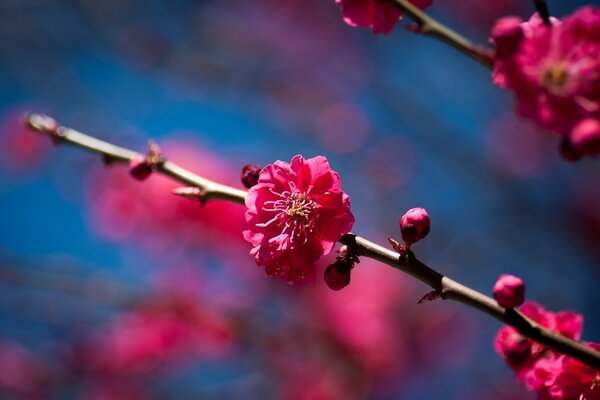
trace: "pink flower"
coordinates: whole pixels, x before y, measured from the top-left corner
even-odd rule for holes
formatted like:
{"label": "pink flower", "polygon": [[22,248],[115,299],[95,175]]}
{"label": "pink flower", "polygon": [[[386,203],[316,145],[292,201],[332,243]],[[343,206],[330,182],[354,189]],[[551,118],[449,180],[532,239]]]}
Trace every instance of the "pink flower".
{"label": "pink flower", "polygon": [[403,240],[409,248],[414,243],[426,237],[430,230],[430,219],[425,209],[423,208],[413,208],[406,212],[400,219],[400,226]]}
{"label": "pink flower", "polygon": [[506,308],[513,308],[522,304],[524,300],[525,290],[524,284],[522,280],[514,275],[504,274],[499,277],[493,289],[493,294],[499,305]]}
{"label": "pink flower", "polygon": [[[549,376],[543,363],[549,363],[559,355],[543,346],[520,335],[515,328],[507,326],[500,329],[495,340],[495,349],[515,372],[518,381],[523,382],[529,390],[537,390],[547,384]],[[518,309],[525,315],[541,325],[557,333],[574,340],[580,340],[583,325],[583,317],[579,314],[567,311],[555,313],[546,310],[535,302],[526,302]]]}
{"label": "pink flower", "polygon": [[[563,355],[555,359],[552,364],[544,365],[546,374],[550,376],[547,386],[540,391],[547,399],[565,400],[572,399],[595,399],[600,397],[600,371],[587,366],[580,362],[568,356]],[[596,350],[600,350],[600,345],[593,343],[586,344]]]}
{"label": "pink flower", "polygon": [[185,360],[219,357],[230,351],[233,344],[233,332],[229,322],[206,308],[194,299],[189,297],[165,294],[163,298],[149,300],[140,304],[133,310],[119,314],[104,328],[96,330],[93,335],[85,339],[74,360],[88,373],[114,377],[118,376],[141,375],[152,372],[167,364],[177,364]]}
{"label": "pink flower", "polygon": [[[368,28],[372,28],[373,33],[377,34],[381,33],[388,34],[402,17],[402,12],[392,1],[370,0],[336,0],[336,2],[342,9],[344,20],[349,26],[358,26]],[[433,2],[433,0],[411,0],[411,3],[422,9],[429,7]]]}
{"label": "pink flower", "polygon": [[[97,166],[90,172],[87,196],[90,206],[88,210],[89,220],[94,230],[109,240],[134,243],[155,254],[170,255],[174,254],[176,249],[211,251],[238,257],[245,257],[245,243],[238,235],[247,226],[243,218],[244,208],[229,202],[209,202],[201,208],[198,203],[171,195],[171,191],[178,185],[170,179],[160,174],[153,174],[141,185],[133,180],[127,170],[115,165],[109,167]],[[230,185],[235,185],[239,180],[239,172],[227,162],[214,154],[204,146],[189,140],[172,140],[163,142],[163,148],[170,159],[190,170],[200,171],[210,179]]]}
{"label": "pink flower", "polygon": [[578,123],[587,118],[600,119],[600,9],[590,6],[580,9],[562,21],[552,19],[552,26],[545,26],[537,13],[526,23],[515,17],[503,18],[497,22],[492,32],[491,42],[496,45],[496,58],[493,80],[498,86],[513,91],[517,100],[517,111],[521,116],[533,120],[544,128],[554,131],[567,137]]}
{"label": "pink flower", "polygon": [[326,158],[321,156],[305,160],[300,154],[292,158],[291,164],[279,161],[265,167],[260,173],[258,184],[251,188],[245,201],[247,207],[246,218],[250,228],[243,233],[245,239],[254,246],[250,253],[255,256],[258,265],[265,265],[267,275],[276,276],[291,283],[301,280],[315,281],[315,263],[321,256],[330,252],[336,242],[343,235],[349,232],[355,220],[350,210],[350,198],[340,189],[341,181],[338,174],[331,169]]}

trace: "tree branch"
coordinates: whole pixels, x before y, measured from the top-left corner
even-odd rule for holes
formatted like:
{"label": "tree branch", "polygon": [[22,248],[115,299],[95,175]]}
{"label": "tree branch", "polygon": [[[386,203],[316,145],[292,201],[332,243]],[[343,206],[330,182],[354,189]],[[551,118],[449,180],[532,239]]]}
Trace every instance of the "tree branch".
{"label": "tree branch", "polygon": [[[376,260],[408,274],[439,292],[442,298],[456,301],[479,310],[516,329],[523,335],[554,350],[568,355],[590,366],[600,370],[600,353],[585,345],[555,333],[529,319],[517,310],[500,307],[495,300],[453,280],[436,271],[419,261],[411,251],[401,254],[374,243],[353,233],[349,233],[340,238],[339,242],[350,247],[355,254]],[[40,114],[30,114],[27,118],[27,123],[32,129],[50,136],[57,142],[62,142],[81,147],[100,154],[107,160],[127,163],[139,155],[134,151],[105,142],[66,127],[60,126],[51,118]],[[164,161],[157,166],[157,171],[187,185],[199,188],[204,193],[204,201],[220,199],[242,204],[248,192],[211,181],[193,173],[169,161]]]}
{"label": "tree branch", "polygon": [[428,15],[409,0],[389,0],[405,13],[419,25],[418,33],[436,38],[460,51],[489,69],[493,69],[493,50],[476,45],[461,35]]}

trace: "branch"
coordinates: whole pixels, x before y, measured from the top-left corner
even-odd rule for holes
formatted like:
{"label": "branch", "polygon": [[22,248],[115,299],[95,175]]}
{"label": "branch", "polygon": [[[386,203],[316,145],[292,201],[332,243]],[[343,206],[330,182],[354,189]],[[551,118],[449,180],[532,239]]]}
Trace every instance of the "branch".
{"label": "branch", "polygon": [[[353,233],[349,233],[341,237],[339,242],[350,247],[355,254],[373,259],[404,272],[433,288],[442,298],[456,301],[479,310],[516,329],[523,335],[554,350],[568,355],[590,366],[600,370],[600,353],[585,345],[555,333],[533,321],[515,309],[506,309],[499,306],[495,300],[453,280],[422,263],[410,251],[401,255],[380,245],[374,243]],[[27,118],[27,124],[36,131],[49,135],[57,142],[62,142],[81,147],[100,154],[107,160],[126,163],[140,155],[134,151],[105,142],[66,127],[60,126],[51,118],[40,114],[30,114]],[[204,201],[218,199],[244,204],[246,191],[216,183],[193,173],[169,161],[164,160],[157,167],[157,171],[187,185],[195,187],[202,191]]]}
{"label": "branch", "polygon": [[473,59],[489,69],[493,69],[493,51],[473,43],[458,33],[454,31],[428,15],[409,0],[389,0],[405,13],[419,25],[417,32],[427,36],[431,36],[440,40],[445,43],[450,45]]}

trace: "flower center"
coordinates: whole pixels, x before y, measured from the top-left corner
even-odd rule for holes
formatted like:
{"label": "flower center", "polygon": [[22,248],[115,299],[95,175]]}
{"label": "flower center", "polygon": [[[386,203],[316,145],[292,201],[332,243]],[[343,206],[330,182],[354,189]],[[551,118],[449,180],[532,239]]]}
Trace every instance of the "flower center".
{"label": "flower center", "polygon": [[292,193],[287,200],[287,213],[289,217],[295,218],[299,218],[306,219],[311,213],[315,205],[313,201],[309,199],[306,195],[298,192],[299,193]]}
{"label": "flower center", "polygon": [[266,223],[256,225],[264,228],[270,225],[275,225],[282,228],[281,234],[288,234],[292,242],[300,240],[303,244],[307,242],[309,233],[313,232],[315,227],[315,210],[320,206],[308,196],[312,189],[312,185],[306,192],[300,192],[297,188],[293,187],[291,191],[286,191],[279,193],[270,190],[274,194],[281,198],[273,201],[268,201],[264,203],[263,210],[269,212],[275,213],[274,217]]}
{"label": "flower center", "polygon": [[542,79],[542,83],[549,91],[554,92],[559,90],[564,87],[569,77],[569,74],[564,66],[560,65],[553,65],[544,72]]}

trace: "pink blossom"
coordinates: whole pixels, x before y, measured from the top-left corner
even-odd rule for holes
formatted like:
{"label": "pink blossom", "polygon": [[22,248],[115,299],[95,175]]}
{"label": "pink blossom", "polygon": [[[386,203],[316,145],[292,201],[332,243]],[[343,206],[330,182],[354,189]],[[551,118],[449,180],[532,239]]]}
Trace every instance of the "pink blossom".
{"label": "pink blossom", "polygon": [[[554,360],[552,364],[543,365],[546,374],[550,376],[547,386],[541,390],[542,398],[557,400],[580,399],[595,399],[600,397],[600,371],[585,365],[569,356],[563,355]],[[593,343],[586,344],[596,350],[600,350],[600,345]]]}
{"label": "pink blossom", "polygon": [[[546,385],[550,376],[542,364],[552,362],[559,355],[539,344],[522,336],[515,328],[507,326],[500,329],[495,340],[495,349],[515,372],[518,381],[523,382],[529,390],[536,390]],[[555,313],[546,310],[535,302],[526,302],[519,309],[522,313],[536,322],[552,331],[574,340],[580,340],[583,325],[583,317],[579,314],[567,311]]]}
{"label": "pink blossom", "polygon": [[343,235],[349,232],[355,220],[350,210],[350,198],[340,189],[341,181],[338,174],[331,169],[326,158],[321,156],[305,160],[300,154],[292,158],[291,164],[279,161],[266,166],[260,173],[258,184],[251,188],[245,200],[247,208],[246,219],[250,228],[244,232],[244,238],[254,246],[250,253],[255,256],[258,265],[265,265],[267,275],[276,276],[291,283],[301,280],[315,281],[315,263],[321,256],[330,252],[336,242]]}
{"label": "pink blossom", "polygon": [[202,307],[193,299],[186,296],[168,296],[141,304],[134,309],[118,315],[103,329],[97,331],[93,337],[89,337],[83,344],[76,360],[84,370],[97,375],[111,377],[145,374],[153,371],[167,363],[171,363],[192,357],[204,358],[223,355],[231,349],[232,341],[232,328],[228,322],[209,310]]}
{"label": "pink blossom", "polygon": [[403,240],[407,246],[411,246],[414,243],[426,237],[430,230],[430,219],[425,209],[423,208],[413,208],[406,212],[400,219],[400,226]]}
{"label": "pink blossom", "polygon": [[[336,2],[342,9],[344,20],[348,25],[368,28],[372,28],[373,33],[377,34],[381,33],[388,34],[402,17],[402,11],[391,1],[369,0],[336,0]],[[433,0],[410,0],[413,4],[421,9],[429,7],[433,2]]]}
{"label": "pink blossom", "polygon": [[581,121],[588,118],[600,119],[600,9],[587,5],[561,21],[552,18],[552,26],[546,26],[536,13],[527,23],[513,17],[503,18],[497,22],[492,32],[491,42],[496,46],[496,57],[493,81],[499,86],[514,92],[517,102],[517,110],[520,115],[534,121],[544,128],[558,133],[568,138],[573,135],[572,129]]}
{"label": "pink blossom", "polygon": [[[110,240],[135,243],[157,254],[173,254],[175,250],[185,248],[190,249],[213,250],[224,254],[244,257],[244,243],[239,236],[245,225],[243,208],[229,202],[209,202],[202,207],[198,203],[172,195],[171,190],[178,186],[173,180],[160,174],[153,174],[142,183],[134,181],[126,170],[117,164],[107,167],[99,166],[91,172],[88,182],[87,195],[90,206],[88,213],[90,222],[94,230]],[[239,172],[224,160],[210,151],[204,146],[190,140],[180,140],[161,143],[164,150],[171,160],[192,171],[202,171],[203,175],[213,180],[235,186],[239,181]]]}
{"label": "pink blossom", "polygon": [[493,288],[493,294],[499,305],[506,308],[513,308],[523,304],[525,293],[525,287],[523,281],[519,278],[515,276],[507,274],[503,274],[499,278]]}

